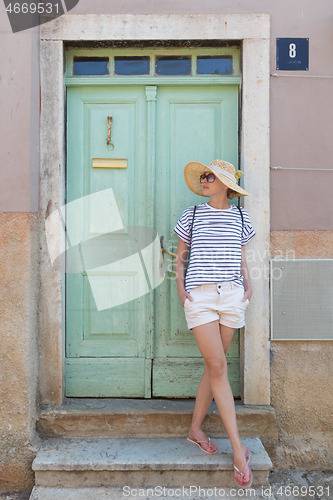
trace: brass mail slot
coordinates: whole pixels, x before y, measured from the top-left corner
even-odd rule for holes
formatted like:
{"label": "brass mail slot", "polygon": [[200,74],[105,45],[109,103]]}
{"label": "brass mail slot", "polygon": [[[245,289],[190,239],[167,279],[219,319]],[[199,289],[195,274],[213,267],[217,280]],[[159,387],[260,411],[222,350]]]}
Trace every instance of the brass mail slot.
{"label": "brass mail slot", "polygon": [[127,159],[107,159],[93,158],[92,163],[92,165],[95,169],[96,167],[101,168],[127,168]]}

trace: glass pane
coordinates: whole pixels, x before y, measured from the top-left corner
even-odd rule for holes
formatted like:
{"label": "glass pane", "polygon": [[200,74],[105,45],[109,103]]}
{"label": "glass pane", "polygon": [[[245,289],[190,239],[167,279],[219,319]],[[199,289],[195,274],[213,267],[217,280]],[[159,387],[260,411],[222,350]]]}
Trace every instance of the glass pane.
{"label": "glass pane", "polygon": [[232,74],[233,68],[232,56],[201,56],[197,58],[197,74],[215,74],[219,75],[226,74]]}
{"label": "glass pane", "polygon": [[107,57],[82,57],[74,56],[73,63],[73,75],[105,75],[109,74],[108,64],[110,59]]}
{"label": "glass pane", "polygon": [[149,56],[135,56],[129,57],[121,56],[117,56],[113,59],[115,59],[115,74],[120,75],[145,75],[149,74],[150,64],[150,60]]}
{"label": "glass pane", "polygon": [[182,56],[159,56],[161,57],[156,57],[155,68],[156,75],[191,75],[191,58]]}

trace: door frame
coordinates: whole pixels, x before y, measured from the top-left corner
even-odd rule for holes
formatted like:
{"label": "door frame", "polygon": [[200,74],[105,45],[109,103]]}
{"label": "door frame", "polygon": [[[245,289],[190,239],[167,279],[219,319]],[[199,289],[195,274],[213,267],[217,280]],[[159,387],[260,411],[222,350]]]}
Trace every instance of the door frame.
{"label": "door frame", "polygon": [[[270,16],[266,14],[215,14],[213,18],[209,14],[137,15],[91,15],[80,15],[63,16],[40,26],[40,71],[41,93],[40,142],[40,247],[39,346],[39,391],[41,404],[62,404],[64,396],[65,322],[65,277],[63,273],[52,268],[45,230],[45,218],[65,204],[66,129],[66,91],[64,79],[65,52],[64,41],[81,41],[84,32],[84,40],[128,40],[132,41],[159,40],[236,40],[241,42],[242,74],[240,105],[240,150],[239,167],[244,171],[245,187],[252,195],[244,199],[244,206],[250,213],[255,224],[257,236],[251,243],[251,257],[248,261],[254,294],[247,315],[247,323],[240,335],[241,381],[241,395],[244,405],[270,405],[269,278],[270,236],[269,156],[269,76]],[[55,222],[52,237],[52,249],[58,255],[67,248],[60,220]]]}

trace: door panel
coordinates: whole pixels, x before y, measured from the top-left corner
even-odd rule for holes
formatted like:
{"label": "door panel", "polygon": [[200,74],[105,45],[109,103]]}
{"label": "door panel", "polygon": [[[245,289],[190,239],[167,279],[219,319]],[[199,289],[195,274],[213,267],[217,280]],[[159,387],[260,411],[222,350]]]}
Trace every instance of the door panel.
{"label": "door panel", "polygon": [[[144,396],[150,393],[150,373],[147,377],[147,363],[150,371],[150,341],[146,333],[150,332],[147,296],[149,289],[139,255],[129,249],[128,226],[146,226],[145,204],[147,195],[144,176],[146,157],[146,99],[143,87],[119,88],[68,88],[67,161],[67,199],[66,222],[68,241],[76,243],[83,262],[83,273],[71,273],[69,268],[66,275],[66,396]],[[94,158],[127,159],[127,168],[93,168],[92,163]],[[107,146],[108,116],[112,116],[111,129],[111,145]],[[118,231],[115,242],[106,238],[113,231]],[[118,297],[126,297],[130,299],[124,302]]]}
{"label": "door panel", "polygon": [[[158,89],[156,121],[156,217],[158,233],[164,235],[164,248],[175,253],[177,248],[178,236],[172,230],[186,206],[202,203],[209,200],[194,194],[186,186],[183,173],[185,165],[190,161],[198,161],[207,164],[214,159],[221,158],[231,162],[237,167],[238,161],[238,86],[228,86],[214,87],[205,86],[201,87],[163,87]],[[153,396],[176,395],[180,397],[194,396],[203,370],[203,362],[192,333],[187,327],[183,308],[180,304],[174,270],[174,259],[165,254],[166,279],[155,291],[155,348],[153,364]],[[233,389],[235,393],[239,387],[234,385]]]}

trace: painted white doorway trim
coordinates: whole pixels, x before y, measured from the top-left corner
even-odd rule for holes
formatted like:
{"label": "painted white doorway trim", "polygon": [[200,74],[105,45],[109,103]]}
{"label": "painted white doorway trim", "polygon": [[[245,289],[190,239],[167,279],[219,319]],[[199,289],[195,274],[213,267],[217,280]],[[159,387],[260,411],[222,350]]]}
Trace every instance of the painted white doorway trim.
{"label": "painted white doorway trim", "polygon": [[[64,365],[65,327],[64,274],[52,269],[46,242],[44,225],[47,215],[65,204],[65,98],[64,75],[64,41],[105,40],[240,40],[242,44],[242,71],[240,137],[240,167],[244,172],[244,188],[253,195],[244,198],[244,205],[251,215],[257,234],[248,247],[248,263],[253,289],[251,305],[247,312],[247,323],[241,334],[241,393],[244,404],[270,405],[269,285],[270,229],[269,211],[270,207],[269,192],[269,62],[270,16],[266,14],[209,14],[135,15],[100,15],[66,15],[41,25],[40,69],[41,77],[40,181],[41,244],[40,267],[41,278],[40,297],[40,329],[39,333],[40,361],[39,377],[41,402],[52,404],[61,404],[64,396]],[[66,248],[61,230],[53,236],[53,244],[60,250]]]}

